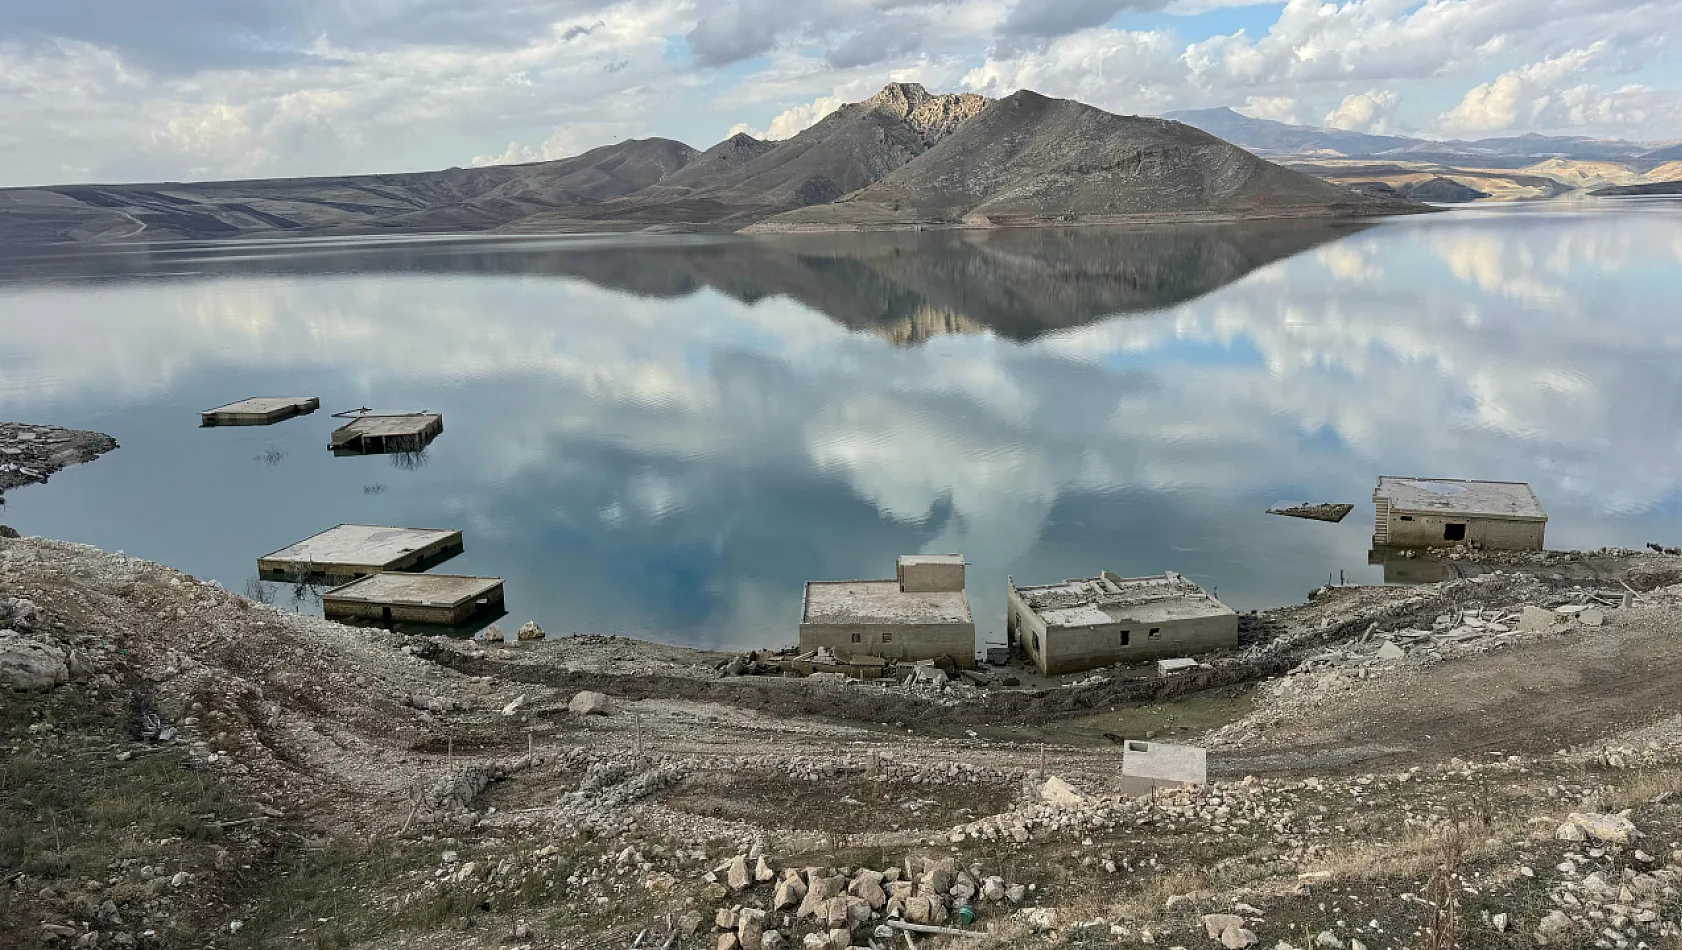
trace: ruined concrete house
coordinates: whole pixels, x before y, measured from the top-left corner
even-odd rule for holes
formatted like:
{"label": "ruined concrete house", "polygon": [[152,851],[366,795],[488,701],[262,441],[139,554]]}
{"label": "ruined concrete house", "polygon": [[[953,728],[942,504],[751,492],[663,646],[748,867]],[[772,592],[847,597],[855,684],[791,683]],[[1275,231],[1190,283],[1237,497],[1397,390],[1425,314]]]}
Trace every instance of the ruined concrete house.
{"label": "ruined concrete house", "polygon": [[975,655],[974,625],[965,591],[965,573],[962,555],[900,556],[895,580],[807,581],[799,630],[802,651],[827,647],[839,653],[870,655],[899,660],[933,659],[946,654],[961,667],[973,667]]}
{"label": "ruined concrete house", "polygon": [[1173,572],[1151,577],[1122,578],[1107,570],[1096,577],[1065,581],[1060,584],[1020,588],[1008,580],[1007,625],[1012,641],[1020,644],[1043,674],[1057,674],[1092,669],[1116,663],[1172,657],[1237,646],[1237,614],[1194,583]]}
{"label": "ruined concrete house", "polygon": [[1526,483],[1381,476],[1373,495],[1375,506],[1374,546],[1404,548],[1449,546],[1471,541],[1490,550],[1542,550],[1547,517],[1534,493]]}

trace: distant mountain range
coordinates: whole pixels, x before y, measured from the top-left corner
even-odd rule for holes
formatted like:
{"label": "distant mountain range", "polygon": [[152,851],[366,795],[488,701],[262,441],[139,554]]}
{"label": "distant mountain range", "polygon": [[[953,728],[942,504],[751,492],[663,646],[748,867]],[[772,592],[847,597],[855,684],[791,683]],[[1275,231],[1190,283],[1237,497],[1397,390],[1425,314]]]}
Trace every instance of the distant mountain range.
{"label": "distant mountain range", "polygon": [[[1682,178],[1682,142],[1651,143],[1531,134],[1464,141],[1437,141],[1401,136],[1377,135],[1251,118],[1225,107],[1169,113],[1169,118],[1198,128],[1298,170],[1369,195],[1435,203],[1460,203],[1484,200],[1546,199],[1584,189],[1596,196],[1669,193],[1664,187]],[[1611,192],[1606,188],[1637,188],[1643,191]]]}
{"label": "distant mountain range", "polygon": [[1651,168],[1682,158],[1682,142],[1644,143],[1573,136],[1548,136],[1536,134],[1470,140],[1437,141],[1403,136],[1377,135],[1252,118],[1225,107],[1166,113],[1166,117],[1198,128],[1259,154],[1370,159],[1377,158],[1450,164],[1473,164],[1488,168],[1520,168],[1550,159],[1628,163]]}
{"label": "distant mountain range", "polygon": [[1021,92],[996,102],[973,94],[934,96],[915,83],[894,83],[866,101],[846,105],[790,139],[772,143],[739,134],[701,153],[680,142],[656,138],[621,142],[560,161],[406,174],[226,182],[59,186],[0,190],[0,241],[15,243],[226,238],[240,236],[443,232],[730,231],[753,225],[766,229],[832,230],[1302,217],[1355,217],[1428,210],[1425,206],[1389,197],[1363,194],[1263,160],[1212,135],[1170,120],[1117,116],[1080,103]]}

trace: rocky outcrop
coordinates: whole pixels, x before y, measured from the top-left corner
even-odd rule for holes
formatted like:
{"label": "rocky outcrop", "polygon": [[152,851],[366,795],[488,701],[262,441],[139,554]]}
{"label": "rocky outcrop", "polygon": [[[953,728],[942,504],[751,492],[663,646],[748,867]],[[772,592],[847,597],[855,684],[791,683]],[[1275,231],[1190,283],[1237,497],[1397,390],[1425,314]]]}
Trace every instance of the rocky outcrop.
{"label": "rocky outcrop", "polygon": [[11,630],[0,630],[0,685],[15,690],[47,690],[69,681],[70,673],[66,655],[63,651]]}

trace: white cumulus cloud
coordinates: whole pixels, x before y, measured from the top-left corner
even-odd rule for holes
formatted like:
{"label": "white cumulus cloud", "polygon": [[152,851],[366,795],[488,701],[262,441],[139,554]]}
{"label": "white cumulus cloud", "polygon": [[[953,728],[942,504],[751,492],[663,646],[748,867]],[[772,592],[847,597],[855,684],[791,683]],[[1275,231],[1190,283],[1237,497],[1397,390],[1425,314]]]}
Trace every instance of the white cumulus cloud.
{"label": "white cumulus cloud", "polygon": [[1389,90],[1374,89],[1345,97],[1337,108],[1326,115],[1322,124],[1327,127],[1379,134],[1386,134],[1395,130],[1392,123],[1394,110],[1401,99],[1398,94]]}

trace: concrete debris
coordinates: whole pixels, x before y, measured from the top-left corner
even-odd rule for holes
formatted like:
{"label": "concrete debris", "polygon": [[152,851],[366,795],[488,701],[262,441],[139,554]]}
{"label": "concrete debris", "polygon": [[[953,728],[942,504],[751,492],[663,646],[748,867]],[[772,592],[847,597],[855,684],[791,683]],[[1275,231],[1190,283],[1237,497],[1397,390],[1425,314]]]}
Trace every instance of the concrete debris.
{"label": "concrete debris", "polygon": [[1038,791],[1039,799],[1051,805],[1064,808],[1080,807],[1088,803],[1089,799],[1059,777],[1051,776],[1041,785]]}
{"label": "concrete debris", "polygon": [[1376,658],[1383,661],[1396,660],[1405,657],[1406,652],[1392,641],[1386,641],[1381,645],[1376,654]]}
{"label": "concrete debris", "polygon": [[1352,504],[1340,503],[1281,502],[1267,509],[1265,513],[1335,523],[1341,522],[1354,508]]}
{"label": "concrete debris", "polygon": [[567,707],[571,713],[581,716],[595,715],[602,716],[610,715],[613,710],[613,703],[610,697],[602,693],[591,691],[581,691],[572,697]]}

